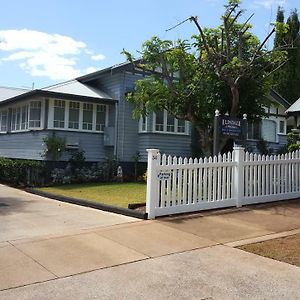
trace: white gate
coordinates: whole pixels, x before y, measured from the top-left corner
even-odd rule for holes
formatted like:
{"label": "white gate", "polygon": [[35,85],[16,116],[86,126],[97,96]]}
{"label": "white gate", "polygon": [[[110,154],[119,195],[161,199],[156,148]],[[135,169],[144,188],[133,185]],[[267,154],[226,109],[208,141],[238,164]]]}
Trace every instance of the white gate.
{"label": "white gate", "polygon": [[235,147],[232,153],[202,159],[180,158],[163,155],[156,149],[148,149],[148,167],[146,211],[150,219],[159,216],[217,208],[235,206],[239,207],[246,204],[266,202],[300,197],[300,175],[300,162],[299,151],[281,156],[267,156],[245,153],[243,148]]}

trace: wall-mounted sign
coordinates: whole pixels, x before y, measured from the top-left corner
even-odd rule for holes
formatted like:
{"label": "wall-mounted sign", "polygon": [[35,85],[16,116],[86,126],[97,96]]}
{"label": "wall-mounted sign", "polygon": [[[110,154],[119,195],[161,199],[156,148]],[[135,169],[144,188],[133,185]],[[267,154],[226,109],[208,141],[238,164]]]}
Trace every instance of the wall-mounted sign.
{"label": "wall-mounted sign", "polygon": [[225,136],[228,136],[234,138],[240,138],[242,134],[242,121],[241,119],[223,116],[220,119],[220,133]]}

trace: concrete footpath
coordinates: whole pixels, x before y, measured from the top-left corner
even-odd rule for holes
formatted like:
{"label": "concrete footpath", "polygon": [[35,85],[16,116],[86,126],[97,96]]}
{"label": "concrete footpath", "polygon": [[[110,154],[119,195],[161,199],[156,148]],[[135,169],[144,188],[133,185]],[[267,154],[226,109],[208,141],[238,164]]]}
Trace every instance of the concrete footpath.
{"label": "concrete footpath", "polygon": [[[0,188],[0,299],[140,299],[145,297],[152,299],[300,299],[300,268],[242,251],[233,247],[245,243],[300,232],[300,201],[296,200],[272,204],[225,210],[175,217],[163,218],[153,221],[144,221],[58,202],[2,186]],[[11,202],[17,209],[8,208]]]}

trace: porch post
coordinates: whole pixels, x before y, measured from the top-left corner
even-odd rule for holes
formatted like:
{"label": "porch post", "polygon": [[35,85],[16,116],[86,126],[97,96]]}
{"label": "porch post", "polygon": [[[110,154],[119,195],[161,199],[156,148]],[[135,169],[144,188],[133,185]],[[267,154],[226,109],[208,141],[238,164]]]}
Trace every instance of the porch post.
{"label": "porch post", "polygon": [[158,158],[159,150],[157,149],[147,149],[148,155],[147,176],[147,183],[146,204],[146,212],[148,215],[148,219],[155,219],[155,210],[156,204],[158,201],[158,182],[156,174],[157,166],[159,162],[158,163]]}

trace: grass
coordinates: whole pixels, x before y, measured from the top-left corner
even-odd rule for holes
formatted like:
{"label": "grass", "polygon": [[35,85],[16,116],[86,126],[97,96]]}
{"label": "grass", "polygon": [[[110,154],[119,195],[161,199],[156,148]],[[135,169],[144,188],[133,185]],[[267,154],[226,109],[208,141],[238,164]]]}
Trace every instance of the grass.
{"label": "grass", "polygon": [[146,184],[142,183],[93,183],[89,184],[73,184],[60,186],[40,188],[38,190],[44,191],[52,194],[65,196],[75,198],[83,199],[106,204],[119,207],[127,208],[129,203],[144,203],[146,199]]}
{"label": "grass", "polygon": [[300,267],[300,234],[296,234],[291,236],[266,241],[242,246],[237,248],[239,249],[266,257],[292,264]]}

